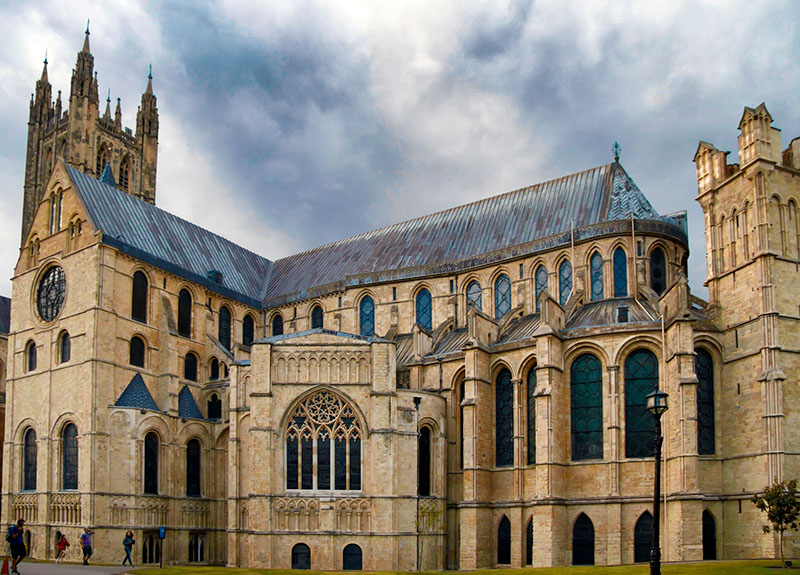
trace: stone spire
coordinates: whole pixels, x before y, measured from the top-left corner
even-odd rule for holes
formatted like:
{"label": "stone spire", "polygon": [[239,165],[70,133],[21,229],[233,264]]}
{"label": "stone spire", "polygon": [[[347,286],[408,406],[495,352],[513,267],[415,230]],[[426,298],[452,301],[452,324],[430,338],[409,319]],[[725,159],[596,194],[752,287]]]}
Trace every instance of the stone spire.
{"label": "stone spire", "polygon": [[121,130],[122,128],[122,120],[121,103],[121,99],[117,97],[117,103],[115,113],[115,125],[116,129]]}
{"label": "stone spire", "polygon": [[86,54],[90,54],[90,48],[89,37],[90,33],[89,28],[89,20],[87,20],[87,25],[85,33],[85,38],[84,43],[82,49],[82,53]]}
{"label": "stone spire", "polygon": [[108,91],[107,99],[107,103],[103,118],[105,120],[110,121],[111,119],[110,102],[110,88]]}

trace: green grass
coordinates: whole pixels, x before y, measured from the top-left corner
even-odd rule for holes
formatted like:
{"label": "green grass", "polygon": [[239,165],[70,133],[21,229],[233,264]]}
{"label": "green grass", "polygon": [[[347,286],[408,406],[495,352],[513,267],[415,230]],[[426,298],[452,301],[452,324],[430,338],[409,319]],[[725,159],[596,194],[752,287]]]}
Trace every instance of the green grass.
{"label": "green grass", "polygon": [[[779,575],[780,561],[775,560],[751,561],[702,562],[692,563],[668,564],[662,565],[662,574],[670,575]],[[644,575],[649,574],[649,566],[644,564],[607,567],[594,567],[580,566],[572,567],[508,569],[484,569],[468,572],[473,575],[503,575],[511,572],[515,575]],[[321,571],[264,570],[240,568],[206,567],[180,567],[136,569],[131,573],[142,575],[329,575],[337,572]],[[387,575],[393,572],[374,572],[364,571],[359,573],[363,575]],[[423,575],[441,575],[442,572],[429,572],[423,572]]]}

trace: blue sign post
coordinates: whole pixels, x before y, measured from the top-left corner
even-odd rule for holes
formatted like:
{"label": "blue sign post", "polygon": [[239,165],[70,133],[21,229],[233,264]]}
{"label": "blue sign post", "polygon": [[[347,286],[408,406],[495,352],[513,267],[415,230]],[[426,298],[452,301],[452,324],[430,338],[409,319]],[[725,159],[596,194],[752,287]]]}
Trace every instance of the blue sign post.
{"label": "blue sign post", "polygon": [[166,536],[166,526],[158,526],[158,535],[160,546],[159,558],[160,562],[160,568],[163,568],[164,541]]}

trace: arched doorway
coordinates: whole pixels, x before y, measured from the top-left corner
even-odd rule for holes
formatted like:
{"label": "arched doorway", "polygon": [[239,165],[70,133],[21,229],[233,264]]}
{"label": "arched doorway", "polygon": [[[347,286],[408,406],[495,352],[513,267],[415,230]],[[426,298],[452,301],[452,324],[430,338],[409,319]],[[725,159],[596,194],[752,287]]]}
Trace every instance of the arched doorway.
{"label": "arched doorway", "polygon": [[533,519],[531,518],[528,523],[526,530],[526,565],[533,565]]}
{"label": "arched doorway", "polygon": [[573,528],[573,565],[594,565],[594,531],[593,524],[587,515],[582,513],[577,519]]}
{"label": "arched doorway", "polygon": [[362,550],[357,544],[348,544],[343,551],[343,570],[362,570]]}
{"label": "arched doorway", "polygon": [[292,565],[292,569],[303,569],[307,570],[311,568],[310,561],[310,548],[305,543],[297,543],[292,549],[291,557]]}
{"label": "arched doorway", "polygon": [[716,545],[716,523],[714,517],[708,510],[704,510],[702,516],[703,553],[703,560],[717,560]]}
{"label": "arched doorway", "polygon": [[511,527],[509,519],[504,515],[499,524],[497,535],[497,564],[502,565],[506,565],[511,563]]}
{"label": "arched doorway", "polygon": [[648,562],[650,558],[650,552],[652,544],[653,517],[649,511],[645,511],[640,517],[635,525],[634,534],[634,562]]}

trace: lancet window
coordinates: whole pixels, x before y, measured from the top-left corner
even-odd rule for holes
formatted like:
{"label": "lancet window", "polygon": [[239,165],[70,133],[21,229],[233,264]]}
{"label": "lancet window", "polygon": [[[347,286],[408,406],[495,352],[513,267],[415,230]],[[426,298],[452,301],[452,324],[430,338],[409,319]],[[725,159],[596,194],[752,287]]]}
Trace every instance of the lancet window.
{"label": "lancet window", "polygon": [[614,297],[624,297],[628,295],[627,284],[627,257],[623,247],[617,247],[614,252],[613,259],[614,294]]}
{"label": "lancet window", "polygon": [[571,264],[569,260],[564,260],[559,267],[559,302],[562,307],[565,305],[572,291],[573,285],[573,273]]}
{"label": "lancet window", "polygon": [[499,276],[495,282],[495,318],[498,319],[502,318],[511,308],[512,304],[511,293],[511,283],[509,277],[504,274]]}
{"label": "lancet window", "polygon": [[289,418],[286,433],[286,488],[306,490],[361,490],[361,461],[362,431],[357,417],[352,407],[343,399],[330,391],[324,390],[311,395],[295,407]]}
{"label": "lancet window", "polygon": [[539,312],[540,310],[539,295],[540,297],[541,292],[548,289],[548,274],[546,269],[544,265],[540,265],[536,270],[535,275],[535,289],[536,307],[536,311]]}
{"label": "lancet window", "polygon": [[474,306],[478,311],[482,310],[482,292],[481,287],[478,281],[473,280],[468,286],[466,291],[467,299],[468,306]]}
{"label": "lancet window", "polygon": [[591,292],[591,300],[593,301],[603,299],[603,262],[602,257],[599,252],[595,252],[592,256],[590,260]]}

